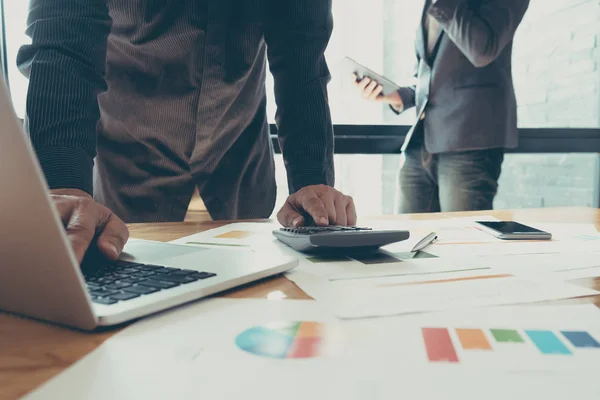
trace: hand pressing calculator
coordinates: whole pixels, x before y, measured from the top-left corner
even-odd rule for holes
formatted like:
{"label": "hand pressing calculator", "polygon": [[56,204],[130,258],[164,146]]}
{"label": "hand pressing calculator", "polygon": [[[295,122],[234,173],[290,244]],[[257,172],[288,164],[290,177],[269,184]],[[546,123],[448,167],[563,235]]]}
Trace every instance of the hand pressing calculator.
{"label": "hand pressing calculator", "polygon": [[303,226],[295,228],[283,228],[273,231],[273,235],[279,240],[290,247],[300,252],[307,253],[332,253],[337,254],[342,253],[373,252],[385,245],[401,241],[408,239],[410,235],[408,231],[398,230],[375,230],[365,227],[331,226]]}

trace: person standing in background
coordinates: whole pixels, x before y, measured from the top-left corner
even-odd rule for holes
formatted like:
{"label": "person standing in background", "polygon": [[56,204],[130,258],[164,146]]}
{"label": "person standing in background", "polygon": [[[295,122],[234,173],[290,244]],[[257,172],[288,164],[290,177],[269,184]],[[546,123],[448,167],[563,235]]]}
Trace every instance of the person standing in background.
{"label": "person standing in background", "polygon": [[382,96],[382,86],[368,78],[353,78],[358,89],[364,98],[388,104],[395,113],[399,114],[412,107],[416,108],[417,122],[407,137],[403,147],[405,158],[400,174],[400,213],[448,212],[492,209],[498,186],[505,149],[518,146],[517,108],[512,76],[512,44],[515,33],[529,6],[529,0],[426,0],[416,39],[415,85],[401,88],[396,92]]}

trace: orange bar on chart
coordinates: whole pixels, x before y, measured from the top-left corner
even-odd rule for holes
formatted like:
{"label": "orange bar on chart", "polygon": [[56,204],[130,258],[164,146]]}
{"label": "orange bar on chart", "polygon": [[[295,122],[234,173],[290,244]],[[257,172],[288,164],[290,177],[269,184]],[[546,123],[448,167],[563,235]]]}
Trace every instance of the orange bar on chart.
{"label": "orange bar on chart", "polygon": [[243,239],[252,236],[253,234],[252,232],[242,231],[231,231],[219,235],[214,237],[216,238],[225,239]]}
{"label": "orange bar on chart", "polygon": [[492,348],[484,333],[481,329],[455,329],[456,333],[464,350],[492,350]]}

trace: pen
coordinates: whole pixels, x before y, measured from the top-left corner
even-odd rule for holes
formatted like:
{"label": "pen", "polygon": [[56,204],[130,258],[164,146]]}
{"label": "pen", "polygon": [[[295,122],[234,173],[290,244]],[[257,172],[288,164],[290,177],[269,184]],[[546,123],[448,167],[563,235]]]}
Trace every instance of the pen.
{"label": "pen", "polygon": [[411,251],[411,252],[415,252],[419,251],[423,249],[437,240],[437,234],[434,232],[432,232],[429,234],[415,245]]}

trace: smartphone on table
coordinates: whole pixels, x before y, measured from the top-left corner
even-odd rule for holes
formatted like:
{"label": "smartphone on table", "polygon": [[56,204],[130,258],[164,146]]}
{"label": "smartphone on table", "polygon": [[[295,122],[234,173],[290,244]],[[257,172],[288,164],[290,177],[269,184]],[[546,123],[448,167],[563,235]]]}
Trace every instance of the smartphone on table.
{"label": "smartphone on table", "polygon": [[500,239],[507,240],[551,240],[552,236],[551,233],[540,230],[536,228],[513,221],[477,221],[476,223],[485,231]]}

